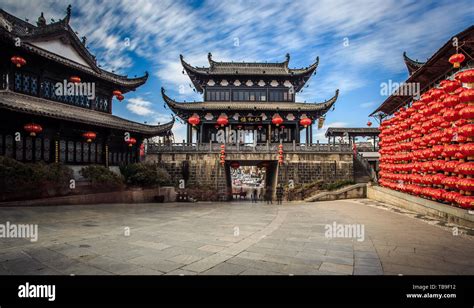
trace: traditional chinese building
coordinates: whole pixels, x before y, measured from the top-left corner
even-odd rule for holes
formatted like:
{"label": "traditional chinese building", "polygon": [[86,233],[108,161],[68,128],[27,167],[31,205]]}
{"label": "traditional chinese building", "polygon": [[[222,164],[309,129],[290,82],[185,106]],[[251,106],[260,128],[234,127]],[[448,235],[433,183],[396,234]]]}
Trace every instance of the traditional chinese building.
{"label": "traditional chinese building", "polygon": [[410,59],[404,53],[404,60],[410,74],[404,84],[417,84],[420,93],[395,92],[388,97],[372,114],[383,119],[380,126],[380,186],[462,208],[474,208],[474,141],[474,26],[471,26],[450,39],[425,62],[421,62]]}
{"label": "traditional chinese building", "polygon": [[[203,102],[178,102],[168,97],[162,88],[162,94],[165,101],[170,108],[176,115],[187,123],[187,141],[200,143],[219,142],[217,138],[218,131],[224,128],[228,131],[242,130],[256,132],[256,139],[250,142],[263,143],[290,143],[294,142],[301,143],[300,134],[303,129],[306,133],[305,140],[307,144],[313,143],[312,126],[316,121],[322,126],[323,117],[329,111],[336,101],[338,94],[338,89],[333,97],[323,103],[312,103],[296,102],[296,94],[303,89],[306,83],[315,72],[318,65],[318,59],[308,67],[302,68],[289,68],[290,57],[287,53],[285,61],[274,63],[218,62],[213,60],[211,53],[208,53],[209,67],[195,67],[188,63],[180,56],[184,71],[189,77],[196,91],[203,94]],[[227,139],[226,143],[237,143]]]}
{"label": "traditional chinese building", "polygon": [[48,23],[42,13],[35,26],[0,9],[0,91],[0,154],[25,162],[42,161],[79,165],[88,164],[119,165],[139,160],[141,143],[146,138],[156,136],[169,136],[174,121],[161,125],[145,125],[112,115],[113,104],[123,99],[126,93],[135,90],[147,81],[148,73],[141,76],[132,78],[116,74],[101,68],[96,59],[86,47],[86,38],[79,38],[69,24],[72,7],[68,6],[66,17],[56,22]]}

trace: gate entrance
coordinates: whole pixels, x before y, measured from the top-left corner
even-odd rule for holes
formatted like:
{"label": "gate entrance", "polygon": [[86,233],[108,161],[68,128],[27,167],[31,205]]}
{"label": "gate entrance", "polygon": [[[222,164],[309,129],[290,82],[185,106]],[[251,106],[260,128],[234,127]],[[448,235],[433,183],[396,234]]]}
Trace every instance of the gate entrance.
{"label": "gate entrance", "polygon": [[264,201],[273,196],[275,190],[277,178],[277,171],[278,165],[277,161],[259,161],[237,160],[226,161],[226,178],[228,195],[228,200],[253,201]]}

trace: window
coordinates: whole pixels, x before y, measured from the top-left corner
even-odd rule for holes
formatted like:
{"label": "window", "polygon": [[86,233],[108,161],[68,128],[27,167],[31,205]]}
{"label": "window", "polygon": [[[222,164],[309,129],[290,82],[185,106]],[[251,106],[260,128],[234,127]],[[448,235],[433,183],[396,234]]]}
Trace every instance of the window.
{"label": "window", "polygon": [[293,101],[293,94],[290,93],[286,90],[270,90],[269,95],[269,100],[272,101]]}
{"label": "window", "polygon": [[22,72],[15,72],[14,75],[14,91],[23,93],[36,96],[37,94],[38,96],[38,78],[35,76],[31,74]]}
{"label": "window", "polygon": [[206,90],[206,100],[209,101],[229,101],[230,99],[230,94],[229,90]]}
{"label": "window", "polygon": [[264,90],[234,90],[233,93],[232,97],[233,101],[266,101],[266,91]]}

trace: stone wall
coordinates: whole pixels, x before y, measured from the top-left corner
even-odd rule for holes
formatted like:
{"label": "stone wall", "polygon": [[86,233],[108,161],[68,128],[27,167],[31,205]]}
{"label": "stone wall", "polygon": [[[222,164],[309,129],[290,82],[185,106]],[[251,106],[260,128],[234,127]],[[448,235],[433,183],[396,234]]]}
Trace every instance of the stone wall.
{"label": "stone wall", "polygon": [[474,228],[474,215],[467,210],[440,203],[393,190],[379,186],[374,186],[369,184],[367,187],[367,197],[371,199],[410,210],[421,214],[431,216],[435,218],[443,220],[443,221],[471,228]]}
{"label": "stone wall", "polygon": [[[297,184],[302,184],[309,183],[319,180],[330,182],[338,180],[353,180],[354,175],[352,154],[348,153],[289,153],[285,155],[285,164],[278,167],[278,182],[286,184],[291,179]],[[146,160],[160,163],[170,174],[177,184],[178,180],[183,178],[183,170],[188,169],[188,173],[187,185],[193,185],[198,184],[213,187],[219,192],[225,192],[227,185],[225,173],[227,172],[219,163],[219,153],[185,153],[173,154],[163,153],[161,154],[148,154]],[[265,153],[229,153],[225,155],[227,161],[249,161],[253,162],[266,161],[277,161],[277,154]]]}

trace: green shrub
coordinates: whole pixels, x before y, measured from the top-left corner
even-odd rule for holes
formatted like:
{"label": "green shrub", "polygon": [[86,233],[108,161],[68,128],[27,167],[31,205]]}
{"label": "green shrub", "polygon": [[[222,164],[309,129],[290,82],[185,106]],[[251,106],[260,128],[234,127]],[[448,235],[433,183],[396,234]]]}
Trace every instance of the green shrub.
{"label": "green shrub", "polygon": [[63,165],[55,163],[53,164],[46,164],[41,162],[35,163],[23,163],[7,157],[0,156],[0,200],[32,199],[33,198],[48,197],[67,194],[69,191],[69,182],[72,177],[73,173],[71,169]]}
{"label": "green shrub", "polygon": [[133,186],[148,187],[168,185],[171,185],[171,178],[168,172],[157,164],[153,163],[145,163],[137,163],[121,166],[120,170],[125,179],[126,183]]}
{"label": "green shrub", "polygon": [[108,169],[107,167],[98,165],[92,165],[85,167],[80,170],[80,174],[94,185],[100,185],[106,188],[119,188],[123,186],[123,180],[121,176]]}
{"label": "green shrub", "polygon": [[351,185],[354,184],[354,181],[350,180],[340,180],[335,182],[329,183],[324,183],[321,187],[321,189],[330,191],[335,190],[336,190],[345,186]]}

